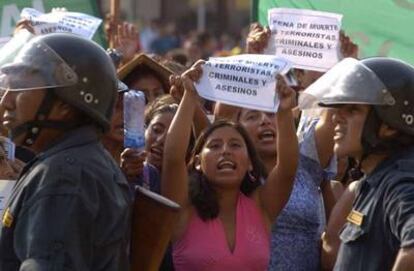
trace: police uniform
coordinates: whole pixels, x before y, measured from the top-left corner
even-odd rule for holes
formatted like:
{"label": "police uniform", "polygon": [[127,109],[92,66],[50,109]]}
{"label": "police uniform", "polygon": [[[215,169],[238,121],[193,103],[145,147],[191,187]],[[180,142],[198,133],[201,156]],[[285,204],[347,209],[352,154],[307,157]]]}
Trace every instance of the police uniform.
{"label": "police uniform", "polygon": [[27,270],[94,270],[106,270],[121,271],[129,269],[127,255],[130,225],[130,207],[131,201],[128,184],[119,168],[100,143],[94,126],[84,126],[66,134],[64,138],[39,155],[25,167],[16,185],[2,219],[2,226],[0,234],[0,271]]}
{"label": "police uniform", "polygon": [[[361,60],[347,58],[338,63],[306,90],[300,103],[301,108],[312,106],[316,103],[328,107],[340,107],[344,105],[360,104],[367,105],[370,109],[365,118],[360,137],[361,151],[360,155],[350,152],[343,155],[349,155],[358,161],[354,172],[362,173],[364,160],[379,154],[387,155],[384,161],[380,162],[361,182],[353,208],[347,218],[347,222],[340,235],[341,243],[334,271],[349,271],[392,270],[400,248],[409,248],[414,246],[414,96],[414,67],[400,60],[382,57],[374,57]],[[384,125],[397,131],[391,136],[385,137],[381,136],[381,129]]]}
{"label": "police uniform", "polygon": [[400,248],[406,248],[414,246],[414,148],[404,153],[398,153],[381,163],[367,178],[363,180],[352,210],[348,216],[346,224],[340,235],[342,241],[334,271],[371,271],[391,270]]}

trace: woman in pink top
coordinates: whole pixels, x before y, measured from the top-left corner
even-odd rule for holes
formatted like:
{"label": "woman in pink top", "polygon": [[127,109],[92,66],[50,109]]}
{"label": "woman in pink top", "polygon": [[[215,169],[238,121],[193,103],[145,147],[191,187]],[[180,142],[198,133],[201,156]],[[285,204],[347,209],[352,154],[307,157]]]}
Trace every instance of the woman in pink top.
{"label": "woman in pink top", "polygon": [[295,92],[287,87],[283,80],[278,80],[278,92],[280,103],[277,119],[279,133],[277,146],[279,159],[277,164],[269,174],[263,185],[261,181],[264,176],[261,163],[247,134],[241,126],[232,122],[224,121],[213,123],[199,138],[195,147],[188,168],[186,164],[186,153],[191,131],[191,125],[198,98],[193,82],[200,78],[202,71],[201,66],[202,62],[198,62],[182,76],[184,94],[177,112],[169,129],[165,144],[161,191],[163,195],[179,203],[182,208],[172,236],[174,264],[176,271],[221,270],[266,270],[269,258],[269,245],[271,224],[287,202],[291,191],[298,161],[298,146],[293,118],[291,110],[295,103]]}

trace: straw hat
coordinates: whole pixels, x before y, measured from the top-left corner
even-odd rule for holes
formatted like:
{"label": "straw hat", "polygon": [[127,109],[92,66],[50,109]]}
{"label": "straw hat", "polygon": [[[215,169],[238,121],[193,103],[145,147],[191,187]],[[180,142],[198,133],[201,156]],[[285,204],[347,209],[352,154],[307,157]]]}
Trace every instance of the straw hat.
{"label": "straw hat", "polygon": [[163,85],[169,86],[169,76],[175,73],[172,70],[164,65],[158,62],[149,56],[143,53],[137,55],[131,60],[127,63],[122,66],[118,70],[118,76],[120,80],[124,80],[129,74],[139,67],[144,67],[149,69],[153,71],[157,76],[159,78],[163,81]]}

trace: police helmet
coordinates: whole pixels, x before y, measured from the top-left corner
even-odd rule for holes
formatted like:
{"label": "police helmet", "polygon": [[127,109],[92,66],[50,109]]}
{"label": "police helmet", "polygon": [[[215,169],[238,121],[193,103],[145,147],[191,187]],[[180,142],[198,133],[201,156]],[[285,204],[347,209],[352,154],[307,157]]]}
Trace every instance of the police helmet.
{"label": "police helmet", "polygon": [[37,37],[29,41],[19,52],[12,63],[2,66],[0,70],[0,88],[6,89],[10,91],[22,91],[42,88],[49,89],[62,100],[81,111],[104,130],[108,131],[118,88],[118,82],[114,66],[110,58],[102,48],[94,42],[72,34],[62,33],[55,33]]}
{"label": "police helmet", "polygon": [[347,58],[341,61],[308,88],[300,98],[299,105],[303,109],[309,108],[317,104],[329,107],[345,104],[362,104],[371,105],[373,109],[369,113],[365,122],[361,140],[364,148],[364,155],[380,150],[389,149],[398,144],[398,139],[385,141],[378,138],[379,129],[382,123],[386,124],[397,131],[406,138],[414,135],[414,67],[400,60],[391,58],[381,57],[372,57],[360,61],[352,58]]}

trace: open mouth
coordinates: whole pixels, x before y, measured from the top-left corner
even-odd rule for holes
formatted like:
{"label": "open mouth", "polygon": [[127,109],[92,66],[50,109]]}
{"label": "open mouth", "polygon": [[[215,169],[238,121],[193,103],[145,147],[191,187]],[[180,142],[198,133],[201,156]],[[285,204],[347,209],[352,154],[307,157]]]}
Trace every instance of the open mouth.
{"label": "open mouth", "polygon": [[220,171],[232,171],[236,169],[236,164],[233,162],[229,160],[221,160],[217,165],[217,169]]}
{"label": "open mouth", "polygon": [[272,142],[274,141],[276,136],[274,132],[271,130],[266,130],[262,132],[259,135],[259,140],[261,141]]}

